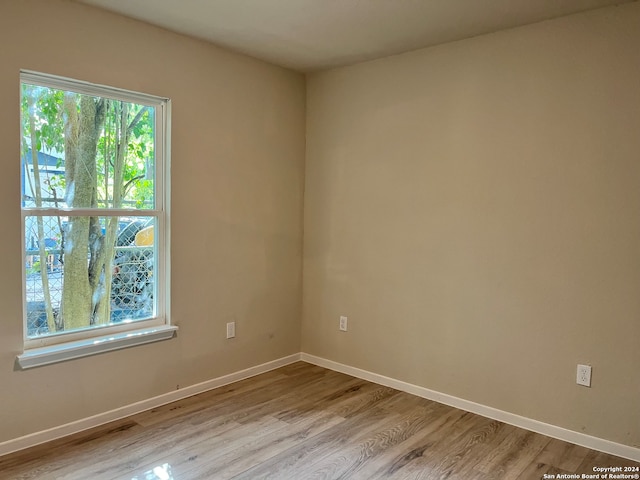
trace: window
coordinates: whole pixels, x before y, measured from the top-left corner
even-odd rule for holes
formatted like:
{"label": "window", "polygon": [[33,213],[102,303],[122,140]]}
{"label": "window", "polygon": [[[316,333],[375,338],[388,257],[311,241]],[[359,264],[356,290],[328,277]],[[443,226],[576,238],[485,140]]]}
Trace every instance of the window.
{"label": "window", "polygon": [[77,352],[70,357],[94,353],[97,344],[106,350],[154,339],[153,331],[174,334],[172,329],[157,328],[168,325],[168,246],[167,189],[168,99],[24,71],[21,76],[21,205],[24,239],[23,283],[25,352],[19,359],[23,367],[28,367],[32,356],[67,348]]}

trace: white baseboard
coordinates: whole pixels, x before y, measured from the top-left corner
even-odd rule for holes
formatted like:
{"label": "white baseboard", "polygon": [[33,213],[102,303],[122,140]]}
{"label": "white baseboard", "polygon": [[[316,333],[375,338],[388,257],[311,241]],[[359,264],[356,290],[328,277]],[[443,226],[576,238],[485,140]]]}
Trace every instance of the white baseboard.
{"label": "white baseboard", "polygon": [[350,366],[301,352],[300,359],[305,362],[343,373],[402,391],[502,422],[554,438],[635,461],[640,462],[640,449],[584,434],[528,418],[429,389]]}
{"label": "white baseboard", "polygon": [[300,360],[300,354],[298,353],[259,365],[167,393],[76,421],[0,443],[0,456],[31,447],[54,440],[92,428],[179,400],[216,388],[285,366]]}
{"label": "white baseboard", "polygon": [[114,421],[194,395],[282,367],[300,360],[405,392],[535,432],[592,449],[640,462],[640,449],[580,433],[466,400],[388,377],[305,353],[298,353],[174,391],[63,425],[0,443],[0,456],[51,441]]}

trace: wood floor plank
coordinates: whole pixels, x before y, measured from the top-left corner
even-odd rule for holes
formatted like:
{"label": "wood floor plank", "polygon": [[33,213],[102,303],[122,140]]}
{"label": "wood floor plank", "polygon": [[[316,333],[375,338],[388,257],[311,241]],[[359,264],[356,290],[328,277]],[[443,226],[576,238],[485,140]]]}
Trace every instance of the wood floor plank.
{"label": "wood floor plank", "polygon": [[180,415],[188,414],[202,409],[214,401],[216,402],[226,398],[232,398],[239,394],[248,392],[282,379],[287,379],[288,377],[277,371],[267,372],[267,373],[259,378],[243,380],[234,384],[226,385],[210,391],[194,395],[181,400],[160,406],[132,416],[131,419],[141,425],[146,426],[157,424]]}
{"label": "wood floor plank", "polygon": [[294,478],[302,472],[308,470],[308,466],[333,455],[336,451],[340,452],[346,448],[349,442],[355,442],[360,441],[362,437],[369,435],[373,432],[378,431],[390,422],[395,421],[397,416],[377,407],[371,409],[366,416],[356,416],[345,419],[343,423],[305,442],[301,442],[293,448],[279,454],[233,477],[238,480],[261,480],[285,478]]}
{"label": "wood floor plank", "polygon": [[276,370],[206,392],[59,440],[0,458],[0,480],[202,480],[217,479],[252,480],[275,479],[310,480],[318,479],[467,480],[540,480],[546,475],[594,473],[594,467],[623,466],[640,467],[638,463],[567,443],[366,381],[302,362],[297,362]]}
{"label": "wood floor plank", "polygon": [[119,439],[124,440],[142,431],[141,427],[128,419],[117,421],[71,436],[60,439],[0,458],[0,479],[25,479],[55,478],[55,472],[62,468],[75,466],[85,458],[93,458],[110,447],[106,447]]}
{"label": "wood floor plank", "polygon": [[545,464],[570,473],[574,473],[585,459],[590,449],[565,442],[553,438],[545,448],[534,461]]}
{"label": "wood floor plank", "polygon": [[[430,428],[425,428],[408,441],[388,453],[394,455],[392,459],[384,455],[372,462],[362,471],[373,478],[387,478],[391,476],[401,478],[405,478],[446,476],[444,472],[439,470],[441,461],[452,451],[456,449],[456,445],[472,430],[478,427],[485,419],[461,410],[446,407],[444,411],[437,420],[432,420]],[[378,465],[377,471],[372,470]]]}
{"label": "wood floor plank", "polygon": [[[125,473],[131,474],[131,472],[139,474],[149,470],[154,466],[166,463],[171,465],[174,470],[182,480],[185,472],[195,469],[208,462],[223,457],[227,454],[241,451],[248,445],[258,442],[264,442],[267,437],[271,439],[284,435],[289,431],[290,425],[270,416],[266,416],[249,424],[239,424],[234,428],[219,435],[205,435],[188,444],[178,445],[170,449],[158,449],[151,455],[140,457],[134,462],[130,462],[119,472],[111,478],[116,479],[123,478]],[[113,472],[112,468],[109,473]]]}
{"label": "wood floor plank", "polygon": [[513,479],[515,480],[540,453],[550,441],[549,437],[519,429],[517,433],[504,440],[495,451],[483,460],[476,469],[492,478],[508,480]]}
{"label": "wood floor plank", "polygon": [[[542,480],[546,474],[548,478],[556,478],[560,475],[570,475],[575,472],[571,472],[554,467],[543,463],[533,462],[528,465],[528,467],[518,476],[518,480]],[[570,478],[569,476],[564,478]]]}
{"label": "wood floor plank", "polygon": [[423,432],[427,424],[432,421],[433,406],[429,405],[419,409],[415,409],[398,418],[392,420],[358,442],[350,442],[343,450],[335,451],[331,455],[310,464],[304,471],[305,478],[314,479],[339,478],[352,478],[356,477],[371,478],[370,474],[363,471],[365,466],[371,465],[370,461],[380,457],[381,454],[413,437],[417,432]]}
{"label": "wood floor plank", "polygon": [[424,458],[421,464],[428,464],[432,472],[431,476],[438,476],[444,478],[454,478],[459,476],[457,471],[460,466],[469,463],[476,465],[483,445],[496,436],[502,423],[496,421],[480,417],[473,415],[471,428],[464,431],[464,434],[451,439],[447,442],[442,442],[438,445],[438,449],[434,449],[430,454],[428,458]]}
{"label": "wood floor plank", "polygon": [[[183,478],[185,473],[199,467],[209,461],[209,458],[213,459],[235,451],[255,441],[276,435],[280,432],[286,431],[289,425],[272,417],[265,416],[259,421],[249,424],[239,425],[232,431],[225,435],[211,436],[204,436],[196,442],[163,452],[158,450],[154,455],[142,457],[134,464],[123,465],[122,471],[115,471],[116,475],[108,478],[117,479],[123,478],[124,474],[140,475],[158,465],[169,464],[176,475],[180,475],[179,478]],[[108,474],[115,473],[112,468]]]}
{"label": "wood floor plank", "polygon": [[[466,413],[461,410],[455,409],[439,404],[433,404],[425,415],[423,427],[402,439],[402,442],[397,442],[380,451],[377,455],[373,456],[363,465],[357,465],[357,474],[363,478],[387,478],[397,476],[401,477],[406,475],[411,466],[417,461],[444,436],[451,426],[459,422]],[[362,458],[362,454],[356,452],[355,459]]]}
{"label": "wood floor plank", "polygon": [[[223,438],[236,432],[241,428],[240,424],[217,418],[197,426],[192,425],[188,428],[157,428],[146,430],[139,434],[123,441],[113,441],[104,449],[91,455],[78,458],[74,463],[54,471],[56,480],[64,479],[89,478],[105,479],[110,478],[114,472],[124,474],[136,468],[140,462],[147,458],[161,458],[178,445],[189,445],[210,437]],[[277,419],[271,419],[272,423],[277,423]]]}
{"label": "wood floor plank", "polygon": [[484,479],[485,475],[478,469],[479,465],[491,454],[499,447],[504,440],[516,434],[520,429],[511,425],[496,421],[495,427],[490,434],[486,436],[482,442],[477,442],[471,452],[467,454],[465,460],[457,464],[454,468],[454,473],[456,478],[473,478],[478,477]]}
{"label": "wood floor plank", "polygon": [[227,479],[256,466],[282,452],[286,451],[300,443],[344,422],[344,418],[333,416],[328,416],[322,413],[317,413],[271,435],[267,441],[264,437],[249,442],[245,441],[237,448],[224,452],[218,452],[214,455],[208,455],[205,462],[179,476],[187,480],[196,480],[206,478]]}
{"label": "wood floor plank", "polygon": [[610,455],[605,453],[592,450],[589,451],[584,460],[576,470],[576,472],[585,473],[594,473],[594,467],[606,467],[610,466],[615,467],[639,467],[640,463],[635,462]]}

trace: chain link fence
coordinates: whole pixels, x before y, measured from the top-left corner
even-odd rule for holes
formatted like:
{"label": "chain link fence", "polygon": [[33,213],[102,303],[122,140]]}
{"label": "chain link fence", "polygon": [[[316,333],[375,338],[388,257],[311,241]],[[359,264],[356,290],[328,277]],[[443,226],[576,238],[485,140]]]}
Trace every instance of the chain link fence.
{"label": "chain link fence", "polygon": [[[109,306],[111,323],[117,323],[128,320],[151,318],[154,312],[154,279],[153,275],[154,265],[153,228],[152,218],[137,217],[132,219],[119,218],[117,237],[109,272],[111,289]],[[36,217],[27,217],[25,235],[27,246],[25,250],[25,290],[27,335],[31,338],[51,333],[47,321],[47,299],[50,303],[55,321],[60,324],[60,317],[64,285],[65,247],[65,223],[58,217],[43,217],[40,226]],[[141,231],[151,229],[151,245],[146,242],[135,242]],[[105,273],[103,270],[100,280],[100,291],[105,292]],[[39,238],[44,235],[45,256],[41,252]]]}

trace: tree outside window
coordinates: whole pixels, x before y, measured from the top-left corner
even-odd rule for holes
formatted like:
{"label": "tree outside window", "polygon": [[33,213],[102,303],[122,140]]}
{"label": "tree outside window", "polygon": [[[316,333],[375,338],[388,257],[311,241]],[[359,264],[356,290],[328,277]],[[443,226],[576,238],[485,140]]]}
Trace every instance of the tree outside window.
{"label": "tree outside window", "polygon": [[25,329],[27,340],[49,338],[68,333],[147,321],[163,322],[163,305],[165,198],[164,179],[165,99],[36,74],[23,73],[21,85],[21,124],[22,210],[24,225],[24,291]]}

